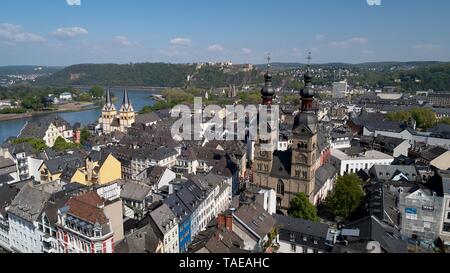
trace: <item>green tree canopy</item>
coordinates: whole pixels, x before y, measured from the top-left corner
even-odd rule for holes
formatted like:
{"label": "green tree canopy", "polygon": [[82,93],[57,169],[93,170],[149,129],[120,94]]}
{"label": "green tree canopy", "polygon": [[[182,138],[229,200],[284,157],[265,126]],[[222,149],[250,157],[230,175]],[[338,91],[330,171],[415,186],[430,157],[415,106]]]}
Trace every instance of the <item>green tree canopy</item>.
{"label": "green tree canopy", "polygon": [[89,90],[89,93],[93,98],[100,99],[103,97],[104,93],[104,89],[102,87],[95,85]]}
{"label": "green tree canopy", "polygon": [[326,208],[335,216],[341,217],[345,219],[347,218],[359,208],[364,198],[364,193],[362,185],[363,181],[355,174],[339,177],[337,181],[334,189],[327,199],[325,203]]}
{"label": "green tree canopy", "polygon": [[435,113],[430,109],[426,108],[415,108],[409,111],[399,111],[388,114],[388,120],[394,121],[405,122],[409,121],[412,117],[417,123],[417,127],[425,129],[429,128],[435,125],[437,121]]}
{"label": "green tree canopy", "polygon": [[307,196],[303,193],[298,193],[291,201],[290,207],[288,213],[290,216],[301,219],[312,221],[318,221],[317,211],[316,207],[312,204],[310,202]]}
{"label": "green tree canopy", "polygon": [[65,140],[64,138],[60,137],[58,137],[54,144],[53,149],[55,149],[57,151],[64,151],[69,149],[73,149],[79,147],[79,145],[74,143],[70,143]]}
{"label": "green tree canopy", "polygon": [[89,139],[92,136],[90,132],[87,128],[84,128],[81,132],[81,137],[80,135],[81,139],[80,140],[81,144],[85,144]]}
{"label": "green tree canopy", "polygon": [[30,144],[36,152],[39,152],[47,148],[47,146],[44,140],[40,139],[32,138],[18,138],[16,139],[15,139],[10,143],[15,144],[19,144],[24,143],[26,142]]}

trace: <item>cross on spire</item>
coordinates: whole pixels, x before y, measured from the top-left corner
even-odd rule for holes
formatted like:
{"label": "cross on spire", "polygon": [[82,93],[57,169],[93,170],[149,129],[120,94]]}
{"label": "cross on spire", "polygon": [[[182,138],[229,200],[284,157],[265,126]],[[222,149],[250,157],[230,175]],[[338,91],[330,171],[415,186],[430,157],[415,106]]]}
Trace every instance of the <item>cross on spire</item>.
{"label": "cross on spire", "polygon": [[268,69],[271,67],[271,62],[270,64],[271,58],[271,53],[268,53],[267,59],[268,63],[267,65]]}

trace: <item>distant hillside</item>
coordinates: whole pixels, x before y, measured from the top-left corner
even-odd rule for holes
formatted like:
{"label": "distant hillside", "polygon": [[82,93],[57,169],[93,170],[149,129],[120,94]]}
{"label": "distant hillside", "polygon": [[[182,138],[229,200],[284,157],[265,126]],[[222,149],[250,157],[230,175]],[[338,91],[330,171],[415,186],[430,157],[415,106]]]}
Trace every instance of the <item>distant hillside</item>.
{"label": "distant hillside", "polygon": [[[440,62],[432,61],[425,61],[421,62],[417,61],[413,61],[411,62],[371,62],[355,64],[345,63],[332,63],[312,64],[311,66],[316,68],[355,69],[365,69],[388,70],[395,69],[404,70],[420,68],[432,65],[441,64]],[[273,69],[286,70],[301,68],[307,64],[301,63],[272,63],[271,66]],[[259,64],[255,66],[259,69],[264,69],[268,64]]]}
{"label": "distant hillside", "polygon": [[23,74],[21,75],[38,74],[50,74],[60,70],[64,68],[60,67],[55,67],[35,66],[0,66],[0,74],[1,76],[10,75]]}
{"label": "distant hillside", "polygon": [[138,64],[126,64],[122,65],[114,64],[83,64],[70,66],[49,76],[38,79],[35,84],[40,85],[62,86],[73,85],[90,85],[119,86],[135,86],[158,87],[182,87],[188,84],[188,75],[191,79],[190,84],[195,87],[208,88],[229,86],[230,84],[239,85],[256,82],[257,72],[243,72],[236,68],[226,69],[225,70],[215,66],[205,66],[198,70],[195,65],[179,64],[153,63],[140,63]]}

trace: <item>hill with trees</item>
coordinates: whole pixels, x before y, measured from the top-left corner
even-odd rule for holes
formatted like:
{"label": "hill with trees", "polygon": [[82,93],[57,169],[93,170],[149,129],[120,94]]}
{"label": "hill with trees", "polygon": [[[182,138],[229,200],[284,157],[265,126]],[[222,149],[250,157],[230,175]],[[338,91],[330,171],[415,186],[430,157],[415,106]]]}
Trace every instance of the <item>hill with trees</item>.
{"label": "hill with trees", "polygon": [[192,64],[143,63],[136,64],[83,64],[70,66],[49,76],[39,78],[34,84],[39,85],[61,86],[80,85],[122,86],[169,87],[184,87],[188,85],[199,88],[226,87],[230,85],[240,85],[257,82],[258,72],[244,72],[236,67],[226,68],[215,66],[206,65],[200,68]]}

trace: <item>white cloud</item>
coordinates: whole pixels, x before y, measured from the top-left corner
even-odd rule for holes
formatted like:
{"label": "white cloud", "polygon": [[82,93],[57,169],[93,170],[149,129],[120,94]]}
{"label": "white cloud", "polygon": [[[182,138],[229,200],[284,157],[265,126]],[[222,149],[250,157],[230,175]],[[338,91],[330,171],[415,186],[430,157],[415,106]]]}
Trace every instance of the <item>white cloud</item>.
{"label": "white cloud", "polygon": [[419,45],[415,45],[414,44],[413,49],[418,50],[435,50],[440,48],[440,45],[428,44],[417,44]]}
{"label": "white cloud", "polygon": [[325,35],[321,34],[317,34],[315,37],[316,40],[319,41],[323,40],[325,37]]}
{"label": "white cloud", "polygon": [[127,36],[119,36],[121,35],[114,37],[115,42],[123,46],[134,46],[138,45],[138,42],[132,41],[131,42]]}
{"label": "white cloud", "polygon": [[70,6],[81,6],[81,0],[66,0],[66,3]]}
{"label": "white cloud", "polygon": [[367,55],[371,55],[375,54],[375,51],[367,49],[365,50],[360,51],[363,53],[361,54]]}
{"label": "white cloud", "polygon": [[254,51],[248,48],[242,48],[242,52],[245,54],[252,54],[253,52]]}
{"label": "white cloud", "polygon": [[368,42],[368,38],[362,37],[354,37],[356,38],[352,38],[347,41],[351,43],[352,44],[367,44]]}
{"label": "white cloud", "polygon": [[339,47],[341,48],[348,47],[356,45],[361,45],[368,44],[368,38],[362,37],[355,37],[342,41],[334,41],[329,43],[330,46],[333,47]]}
{"label": "white cloud", "polygon": [[212,45],[210,45],[207,50],[213,52],[222,52],[226,49],[223,46],[216,44]]}
{"label": "white cloud", "polygon": [[53,31],[52,35],[61,40],[66,40],[75,38],[79,36],[86,35],[89,33],[85,28],[79,27],[66,27],[64,28],[58,28],[54,33]]}
{"label": "white cloud", "polygon": [[190,47],[192,44],[192,43],[191,39],[187,38],[183,38],[177,37],[179,38],[175,38],[170,41],[171,44],[175,46],[186,46]]}
{"label": "white cloud", "polygon": [[19,43],[41,43],[47,41],[42,36],[28,32],[24,31],[22,27],[23,26],[4,23],[0,25],[0,41],[2,41],[10,44]]}

